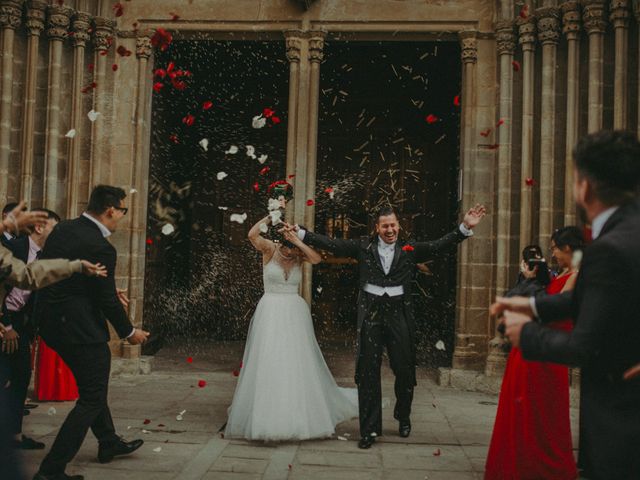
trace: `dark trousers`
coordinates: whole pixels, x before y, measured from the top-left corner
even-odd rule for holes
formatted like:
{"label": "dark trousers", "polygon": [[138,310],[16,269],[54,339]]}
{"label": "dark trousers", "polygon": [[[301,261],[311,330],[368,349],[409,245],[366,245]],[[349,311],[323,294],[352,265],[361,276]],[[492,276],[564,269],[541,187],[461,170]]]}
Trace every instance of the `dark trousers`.
{"label": "dark trousers", "polygon": [[56,474],[64,472],[66,466],[75,456],[82,444],[90,427],[102,447],[118,441],[107,401],[108,387],[111,359],[111,355],[107,342],[98,344],[53,346],[75,376],[79,393],[79,398],[74,408],[67,416],[49,452],[41,464],[40,471],[44,474]]}
{"label": "dark trousers", "polygon": [[403,304],[400,299],[370,296],[368,313],[363,322],[360,338],[360,353],[357,367],[358,371],[358,385],[360,432],[362,436],[382,433],[382,399],[380,374],[383,350],[386,345],[391,367],[395,376],[395,388],[396,403],[394,409],[394,417],[399,420],[409,420],[415,379],[415,366],[411,356],[412,348],[410,335],[404,313]]}
{"label": "dark trousers", "polygon": [[[25,480],[26,478],[22,466],[22,458],[19,450],[14,447],[13,429],[11,423],[10,415],[0,414],[0,464],[1,478],[8,480]],[[5,412],[9,410],[11,404],[8,389],[0,388],[0,412]],[[7,365],[0,362],[0,375],[4,378],[9,377],[10,373],[7,369]]]}
{"label": "dark trousers", "polygon": [[[15,434],[21,433],[24,414],[24,405],[27,395],[32,373],[31,364],[31,353],[30,349],[31,345],[30,336],[17,327],[16,332],[20,335],[18,341],[18,350],[10,354],[2,352],[0,354],[0,362],[2,366],[0,369],[0,385],[4,386],[9,383],[7,390],[8,413],[7,418],[10,431]],[[22,322],[21,314],[10,313],[15,326]]]}

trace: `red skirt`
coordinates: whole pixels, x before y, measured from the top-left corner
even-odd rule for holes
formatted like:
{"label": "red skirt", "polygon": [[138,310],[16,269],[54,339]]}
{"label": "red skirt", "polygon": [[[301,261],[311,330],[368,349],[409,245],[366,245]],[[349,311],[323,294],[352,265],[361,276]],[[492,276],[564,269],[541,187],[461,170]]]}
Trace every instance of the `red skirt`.
{"label": "red skirt", "polygon": [[40,401],[73,401],[77,399],[79,395],[75,379],[71,371],[63,360],[54,350],[47,346],[43,339],[38,337],[35,383],[35,392],[36,398]]}

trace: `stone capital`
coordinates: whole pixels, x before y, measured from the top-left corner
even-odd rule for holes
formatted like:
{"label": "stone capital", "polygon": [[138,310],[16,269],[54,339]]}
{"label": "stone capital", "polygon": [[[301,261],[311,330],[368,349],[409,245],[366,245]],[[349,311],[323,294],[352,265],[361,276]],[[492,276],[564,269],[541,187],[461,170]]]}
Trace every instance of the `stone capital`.
{"label": "stone capital", "polygon": [[324,40],[326,36],[326,32],[320,31],[312,31],[308,33],[309,37],[309,58],[310,62],[315,63],[319,63],[323,61],[324,55],[323,51],[324,45]]}
{"label": "stone capital", "polygon": [[304,32],[296,30],[289,30],[284,33],[286,42],[286,56],[290,63],[299,63],[301,56],[302,41],[305,35]]}
{"label": "stone capital", "polygon": [[460,31],[458,35],[461,43],[461,59],[464,64],[469,63],[477,63],[477,38],[478,32],[474,30],[463,30],[465,31]]}
{"label": "stone capital", "polygon": [[108,50],[113,42],[113,37],[116,25],[115,21],[102,17],[94,17],[94,37],[93,37],[95,48],[100,52]]}
{"label": "stone capital", "polygon": [[609,18],[614,28],[628,28],[628,24],[630,15],[630,4],[629,0],[612,0],[609,7],[610,13]]}
{"label": "stone capital", "polygon": [[40,36],[44,30],[46,18],[47,3],[43,0],[29,0],[26,5],[26,20],[25,24],[29,35],[34,36]]}
{"label": "stone capital", "polygon": [[578,40],[581,28],[581,15],[580,2],[577,0],[571,0],[562,3],[560,6],[562,14],[563,32],[569,40]]}
{"label": "stone capital", "polygon": [[90,14],[85,12],[76,12],[76,13],[72,21],[72,27],[73,35],[72,42],[75,47],[85,47],[90,38],[89,30],[91,26],[91,22],[92,18]]}
{"label": "stone capital", "polygon": [[530,15],[526,18],[517,18],[518,34],[518,41],[521,46],[523,51],[528,50],[534,50],[535,48],[537,25],[536,27],[537,21],[535,15]]}
{"label": "stone capital", "polygon": [[514,22],[510,20],[499,20],[495,25],[497,49],[499,55],[513,55],[516,45],[516,37],[514,29]]}
{"label": "stone capital", "polygon": [[556,45],[559,41],[560,37],[560,10],[556,7],[543,7],[536,10],[538,39],[543,45],[548,44]]}
{"label": "stone capital", "polygon": [[48,17],[46,35],[52,40],[63,40],[67,37],[69,29],[71,18],[75,10],[63,5],[53,4],[48,6]]}
{"label": "stone capital", "polygon": [[0,28],[6,28],[15,29],[20,26],[22,17],[22,10],[23,0],[0,0]]}
{"label": "stone capital", "polygon": [[147,59],[151,56],[152,50],[151,39],[151,35],[143,33],[136,37],[136,57],[140,59],[141,58]]}
{"label": "stone capital", "polygon": [[605,34],[607,24],[606,19],[606,0],[584,0],[583,21],[585,29],[589,35],[594,34]]}

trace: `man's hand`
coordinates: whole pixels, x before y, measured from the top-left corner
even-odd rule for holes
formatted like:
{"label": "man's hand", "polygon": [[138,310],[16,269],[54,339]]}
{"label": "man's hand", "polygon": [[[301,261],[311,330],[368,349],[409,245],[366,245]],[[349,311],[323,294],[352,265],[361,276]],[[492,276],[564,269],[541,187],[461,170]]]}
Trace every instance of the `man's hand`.
{"label": "man's hand", "polygon": [[141,344],[145,343],[149,335],[149,332],[147,332],[141,329],[136,328],[135,327],[134,332],[131,336],[127,338],[127,340],[130,344],[135,345]]}
{"label": "man's hand", "polygon": [[6,329],[4,325],[0,323],[0,339],[3,338],[6,331]]}
{"label": "man's hand", "polygon": [[48,217],[48,213],[39,211],[32,212],[26,210],[25,202],[21,201],[12,211],[8,213],[6,217],[3,221],[4,230],[15,235],[22,233],[31,233],[31,227],[38,225],[45,225]]}
{"label": "man's hand", "polygon": [[626,381],[634,379],[640,377],[640,364],[638,364],[634,366],[625,371],[623,375],[623,379]]}
{"label": "man's hand", "polygon": [[19,336],[17,332],[13,329],[7,331],[3,325],[4,333],[2,343],[2,353],[12,354],[18,350],[18,340]]}
{"label": "man's hand", "polygon": [[504,314],[504,322],[506,327],[505,334],[509,339],[512,345],[516,347],[520,347],[520,338],[522,329],[525,324],[530,322],[533,320],[529,316],[507,310]]}
{"label": "man's hand", "polygon": [[120,302],[126,310],[128,308],[130,301],[126,295],[127,291],[126,289],[122,289],[116,288],[117,296]]}
{"label": "man's hand", "polygon": [[107,272],[106,267],[99,263],[95,264],[89,262],[85,260],[81,260],[83,268],[82,271],[83,274],[88,276],[103,277],[107,277]]}
{"label": "man's hand", "polygon": [[507,310],[523,314],[533,318],[534,314],[531,308],[529,297],[518,296],[506,298],[498,296],[495,302],[489,307],[489,311],[492,316],[498,316]]}
{"label": "man's hand", "polygon": [[463,219],[463,223],[466,228],[472,229],[479,224],[481,220],[486,214],[486,210],[485,205],[477,204],[468,211],[465,215]]}

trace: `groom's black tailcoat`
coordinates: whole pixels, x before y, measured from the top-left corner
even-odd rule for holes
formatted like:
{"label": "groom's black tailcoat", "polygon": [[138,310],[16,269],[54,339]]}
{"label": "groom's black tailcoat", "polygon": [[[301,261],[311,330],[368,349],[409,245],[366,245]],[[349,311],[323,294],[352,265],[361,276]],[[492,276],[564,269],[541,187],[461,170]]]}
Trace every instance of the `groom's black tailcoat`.
{"label": "groom's black tailcoat", "polygon": [[547,329],[536,323],[529,323],[522,329],[521,346],[523,356],[529,360],[546,361],[581,367],[581,391],[579,464],[590,480],[640,479],[640,378],[628,381],[623,380],[624,371],[640,362],[640,198],[619,208],[605,224],[601,233],[585,251],[574,291],[562,294],[536,298],[536,307],[542,322],[569,317],[575,318],[575,326],[572,332]]}
{"label": "groom's black tailcoat", "polygon": [[67,463],[76,455],[90,427],[100,443],[106,445],[118,441],[107,402],[108,384],[111,362],[111,356],[108,343],[110,337],[107,322],[107,318],[121,339],[130,335],[133,329],[126,312],[118,299],[114,277],[117,257],[116,249],[103,236],[97,224],[82,216],[76,219],[59,223],[48,238],[41,258],[85,259],[93,263],[101,263],[106,267],[108,275],[105,279],[78,274],[42,290],[37,300],[36,311],[41,327],[41,335],[48,344],[57,351],[74,374],[79,389],[79,399],[74,409],[69,413],[40,469],[45,474],[58,474],[63,472]]}
{"label": "groom's black tailcoat", "polygon": [[[394,415],[399,419],[408,420],[413,392],[413,388],[416,384],[415,368],[416,360],[416,326],[411,291],[417,264],[425,261],[461,242],[467,237],[457,228],[436,241],[424,242],[396,242],[392,264],[389,273],[385,274],[378,251],[378,237],[358,239],[333,239],[326,236],[307,231],[304,238],[305,244],[331,252],[338,257],[349,257],[358,260],[359,284],[357,324],[357,354],[355,379],[359,389],[361,434],[381,433],[380,363],[383,345],[386,345],[392,368],[396,377],[395,389],[397,400]],[[362,290],[367,283],[383,287],[402,286],[404,293],[401,298],[378,298]]]}

